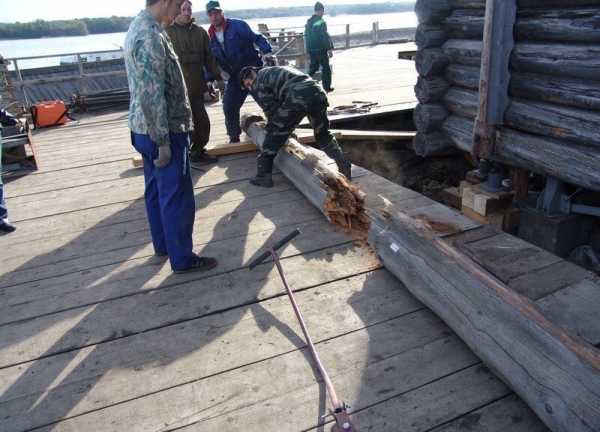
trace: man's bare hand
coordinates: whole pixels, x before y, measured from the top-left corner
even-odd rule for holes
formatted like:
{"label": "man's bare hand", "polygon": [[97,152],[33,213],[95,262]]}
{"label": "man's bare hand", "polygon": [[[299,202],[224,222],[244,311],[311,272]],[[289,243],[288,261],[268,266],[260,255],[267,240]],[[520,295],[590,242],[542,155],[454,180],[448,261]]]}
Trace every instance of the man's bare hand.
{"label": "man's bare hand", "polygon": [[329,58],[332,58],[333,56],[333,50],[329,50],[328,53]]}
{"label": "man's bare hand", "polygon": [[170,162],[172,157],[172,152],[170,146],[171,145],[161,145],[163,146],[159,146],[159,151],[158,158],[154,160],[154,165],[158,168],[163,168],[167,166]]}

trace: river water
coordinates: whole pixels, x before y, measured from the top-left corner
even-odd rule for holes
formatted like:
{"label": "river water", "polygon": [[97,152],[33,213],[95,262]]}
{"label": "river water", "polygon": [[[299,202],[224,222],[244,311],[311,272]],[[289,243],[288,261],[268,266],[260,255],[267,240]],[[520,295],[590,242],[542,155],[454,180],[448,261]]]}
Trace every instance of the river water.
{"label": "river water", "polygon": [[[0,40],[0,55],[6,58],[38,56],[91,51],[112,50],[119,49],[123,44],[126,33],[105,34],[84,36],[15,40]],[[346,25],[350,23],[351,33],[357,32],[370,31],[374,22],[379,22],[380,29],[404,28],[417,26],[417,19],[414,13],[410,12],[399,13],[364,15],[340,15],[333,17],[326,17],[330,33],[334,35],[344,34]],[[278,29],[283,28],[301,30],[306,22],[307,17],[284,17],[282,18],[268,18],[248,20],[249,24],[257,31],[259,23],[267,24],[270,29]],[[59,57],[54,58],[23,61],[18,63],[22,69],[58,65]]]}

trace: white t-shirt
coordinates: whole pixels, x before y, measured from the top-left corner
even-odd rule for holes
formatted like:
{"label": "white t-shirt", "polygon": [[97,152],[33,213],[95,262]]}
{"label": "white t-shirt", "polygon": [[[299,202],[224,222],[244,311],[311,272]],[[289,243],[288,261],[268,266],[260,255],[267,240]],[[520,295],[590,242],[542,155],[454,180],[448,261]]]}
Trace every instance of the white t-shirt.
{"label": "white t-shirt", "polygon": [[224,32],[222,31],[217,31],[216,33],[216,37],[221,46],[224,48]]}

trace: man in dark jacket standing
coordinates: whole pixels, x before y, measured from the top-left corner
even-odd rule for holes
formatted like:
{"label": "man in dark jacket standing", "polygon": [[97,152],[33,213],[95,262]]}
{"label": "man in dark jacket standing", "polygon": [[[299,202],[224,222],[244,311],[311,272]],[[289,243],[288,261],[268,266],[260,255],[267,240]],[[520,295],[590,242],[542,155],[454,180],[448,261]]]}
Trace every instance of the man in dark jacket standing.
{"label": "man in dark jacket standing", "polygon": [[221,71],[211,51],[209,35],[206,30],[196,24],[192,16],[192,1],[185,0],[181,7],[181,12],[173,24],[165,30],[170,38],[181,65],[192,109],[194,124],[194,130],[192,134],[192,144],[190,154],[191,163],[217,163],[217,158],[209,156],[205,150],[210,138],[210,120],[205,108],[204,95],[208,90],[205,76],[209,76],[212,80],[222,80]]}
{"label": "man in dark jacket standing", "polygon": [[227,83],[223,99],[223,105],[225,116],[227,132],[231,143],[236,143],[240,141],[241,130],[240,121],[240,110],[249,93],[247,90],[241,88],[239,84],[239,73],[246,66],[262,67],[263,63],[259,54],[255,47],[257,46],[265,59],[272,57],[272,48],[266,38],[262,35],[253,31],[247,23],[241,20],[231,19],[226,19],[218,1],[210,1],[206,7],[211,26],[209,30],[212,51],[219,65],[230,77],[230,81]]}
{"label": "man in dark jacket standing", "polygon": [[325,91],[329,93],[333,91],[332,84],[332,73],[329,60],[333,55],[334,46],[327,29],[327,24],[323,18],[324,14],[324,5],[318,1],[315,6],[315,13],[308,21],[305,28],[305,40],[307,51],[310,57],[310,66],[309,75],[313,76],[321,67],[322,73],[322,81]]}
{"label": "man in dark jacket standing", "polygon": [[243,69],[240,75],[241,85],[255,94],[258,102],[268,119],[266,130],[267,134],[258,159],[257,176],[250,182],[254,185],[269,188],[273,186],[272,174],[274,158],[306,115],[314,131],[317,146],[337,163],[339,171],[351,180],[351,164],[344,154],[337,141],[329,129],[330,124],[327,115],[328,99],[321,86],[308,76],[292,68],[284,67],[269,67],[261,69],[249,67]]}

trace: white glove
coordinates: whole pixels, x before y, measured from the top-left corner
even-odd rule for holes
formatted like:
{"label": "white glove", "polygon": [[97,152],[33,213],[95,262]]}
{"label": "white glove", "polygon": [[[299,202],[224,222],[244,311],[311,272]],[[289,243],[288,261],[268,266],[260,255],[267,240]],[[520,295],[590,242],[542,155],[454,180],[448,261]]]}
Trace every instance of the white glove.
{"label": "white glove", "polygon": [[172,157],[172,152],[170,146],[170,144],[165,145],[159,146],[159,153],[158,158],[154,161],[154,165],[158,168],[163,168],[167,166],[170,162]]}
{"label": "white glove", "polygon": [[229,81],[231,79],[231,75],[227,72],[225,71],[221,71],[221,74],[220,74],[223,81]]}

